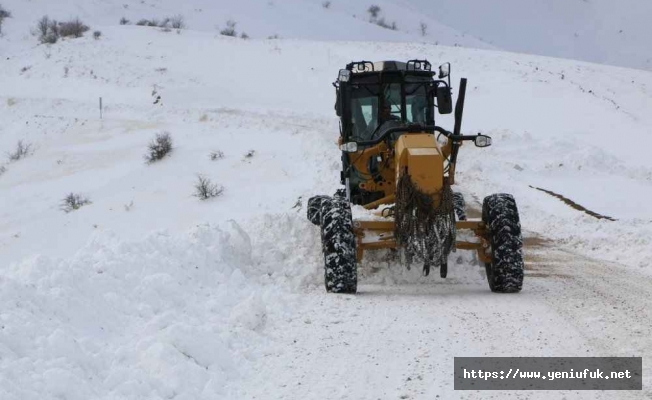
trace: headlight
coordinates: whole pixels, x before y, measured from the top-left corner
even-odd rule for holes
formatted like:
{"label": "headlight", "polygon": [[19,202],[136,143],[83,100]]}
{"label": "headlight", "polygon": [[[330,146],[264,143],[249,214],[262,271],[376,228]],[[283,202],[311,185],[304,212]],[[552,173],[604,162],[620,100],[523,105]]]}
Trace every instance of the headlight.
{"label": "headlight", "polygon": [[346,69],[343,69],[339,71],[338,81],[343,82],[348,82],[350,79],[351,73],[352,72]]}
{"label": "headlight", "polygon": [[357,152],[358,148],[357,143],[355,142],[348,142],[340,145],[340,149],[341,151],[350,153]]}

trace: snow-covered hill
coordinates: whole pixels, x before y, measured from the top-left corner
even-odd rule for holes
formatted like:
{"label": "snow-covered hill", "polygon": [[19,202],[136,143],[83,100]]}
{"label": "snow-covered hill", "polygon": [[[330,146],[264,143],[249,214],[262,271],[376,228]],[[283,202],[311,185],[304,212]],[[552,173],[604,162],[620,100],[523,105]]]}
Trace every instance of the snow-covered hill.
{"label": "snow-covered hill", "polygon": [[[339,0],[285,0],[275,1],[243,0],[236,2],[228,0],[193,0],[189,1],[159,0],[126,1],[110,0],[70,0],[53,2],[46,0],[4,0],[2,4],[15,15],[5,21],[5,35],[10,38],[29,40],[29,32],[39,17],[46,15],[59,20],[78,16],[100,29],[118,24],[123,17],[134,23],[141,19],[155,19],[161,21],[168,17],[181,15],[190,29],[216,33],[225,28],[228,20],[236,22],[236,31],[257,39],[275,36],[292,39],[421,42],[486,49],[495,49],[573,59],[648,70],[652,69],[652,52],[648,43],[652,30],[649,20],[652,15],[652,4],[646,0],[621,0],[616,6],[612,0],[503,0],[496,2],[472,0],[381,0],[365,2],[350,2]],[[396,30],[381,28],[376,22],[383,20],[389,25],[395,24]],[[380,10],[374,19],[368,11],[373,4]],[[7,43],[0,40],[0,49]]]}
{"label": "snow-covered hill", "polygon": [[[458,398],[451,385],[454,356],[651,355],[650,328],[652,257],[652,170],[649,159],[652,94],[652,73],[536,56],[417,43],[256,39],[277,32],[259,23],[246,28],[244,17],[233,16],[254,39],[245,40],[217,35],[214,28],[165,32],[156,28],[116,25],[125,11],[128,18],[168,15],[177,10],[163,2],[135,4],[121,10],[109,2],[51,4],[34,0],[14,9],[0,44],[0,153],[13,151],[19,140],[32,145],[32,155],[12,163],[3,158],[0,180],[0,399],[323,398],[326,392],[337,398]],[[417,57],[453,64],[453,79],[470,78],[463,132],[491,134],[495,142],[489,149],[463,147],[458,166],[459,187],[474,213],[485,195],[503,191],[516,195],[526,236],[527,269],[523,293],[515,296],[492,296],[472,254],[460,252],[451,257],[450,278],[421,277],[418,270],[408,271],[384,254],[370,254],[361,266],[361,295],[355,296],[324,295],[319,233],[304,217],[307,197],[336,190],[340,166],[332,85],[338,69],[353,59],[409,59]],[[41,46],[17,23],[32,20],[39,6],[51,13],[77,13],[104,33],[98,41],[89,36]],[[155,133],[169,131],[175,146],[170,157],[148,165],[142,157]],[[198,173],[225,187],[221,196],[202,203],[192,194]],[[554,191],[617,221],[598,220],[533,187]],[[92,203],[68,214],[59,209],[63,197],[70,192],[84,194]],[[389,32],[353,18],[355,26],[383,36]],[[570,393],[568,398],[595,398],[595,393]],[[313,3],[313,12],[335,12],[335,1],[329,10]],[[297,10],[277,1],[273,10]],[[210,154],[219,150],[225,157],[211,161]],[[643,380],[648,389],[650,368],[646,367]],[[451,118],[440,118],[439,124],[451,127]],[[103,120],[99,115],[99,97],[103,97]],[[467,399],[489,395],[470,391]]]}
{"label": "snow-covered hill", "polygon": [[466,33],[505,50],[587,61],[650,70],[652,69],[652,51],[649,45],[649,39],[652,35],[652,25],[648,22],[652,16],[652,3],[645,0],[623,0],[616,2],[609,0],[511,0],[489,1],[467,0],[403,0],[414,8],[418,8],[427,16],[445,22],[459,32]]}

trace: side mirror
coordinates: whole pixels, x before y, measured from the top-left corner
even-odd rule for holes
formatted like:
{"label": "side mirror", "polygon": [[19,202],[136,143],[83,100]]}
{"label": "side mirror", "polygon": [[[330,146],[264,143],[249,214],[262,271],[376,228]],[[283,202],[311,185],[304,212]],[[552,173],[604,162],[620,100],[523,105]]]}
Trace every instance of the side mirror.
{"label": "side mirror", "polygon": [[492,141],[491,137],[484,135],[478,134],[475,138],[474,140],[476,147],[487,147],[491,146],[492,142]]}
{"label": "side mirror", "polygon": [[437,104],[438,110],[440,114],[450,114],[453,109],[452,101],[452,97],[450,89],[448,86],[438,86],[436,90]]}
{"label": "side mirror", "polygon": [[448,77],[450,74],[450,63],[447,62],[439,66],[439,73],[438,78],[441,79]]}

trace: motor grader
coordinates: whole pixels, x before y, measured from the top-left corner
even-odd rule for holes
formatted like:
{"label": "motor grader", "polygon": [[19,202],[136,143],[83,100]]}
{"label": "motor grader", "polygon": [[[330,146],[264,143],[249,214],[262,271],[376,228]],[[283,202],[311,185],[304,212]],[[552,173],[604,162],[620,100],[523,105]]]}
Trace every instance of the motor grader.
{"label": "motor grader", "polygon": [[[339,72],[337,80],[333,84],[336,89],[335,111],[340,120],[339,146],[342,154],[341,188],[332,196],[314,196],[308,200],[307,218],[320,227],[324,260],[325,287],[328,292],[357,293],[357,266],[366,250],[397,249],[408,266],[416,261],[423,262],[423,275],[428,275],[433,268],[439,268],[441,278],[448,276],[448,255],[458,249],[475,250],[480,263],[484,264],[490,289],[495,292],[517,292],[521,290],[523,279],[522,239],[518,211],[514,198],[508,194],[500,193],[484,197],[481,220],[466,219],[465,201],[461,193],[453,191],[458,153],[463,142],[472,142],[478,147],[491,146],[491,137],[484,135],[462,135],[461,128],[467,80],[461,78],[454,113],[454,127],[451,132],[435,124],[435,109],[440,115],[453,113],[453,105],[449,63],[442,64],[436,73],[427,59],[410,61],[352,62]],[[370,211],[361,213],[365,217],[352,220],[352,204]],[[473,232],[471,241],[456,240],[457,232],[463,230]]]}

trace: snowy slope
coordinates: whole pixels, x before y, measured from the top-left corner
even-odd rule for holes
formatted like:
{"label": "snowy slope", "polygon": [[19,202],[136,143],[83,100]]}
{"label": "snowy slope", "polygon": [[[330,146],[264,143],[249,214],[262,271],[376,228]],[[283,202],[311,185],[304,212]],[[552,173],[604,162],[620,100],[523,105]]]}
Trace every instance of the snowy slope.
{"label": "snowy slope", "polygon": [[[387,0],[376,3],[382,8],[378,19],[385,18],[387,23],[396,22],[397,31],[379,27],[370,21],[370,16],[367,11],[369,4],[332,1],[329,8],[324,8],[321,0],[289,0],[275,1],[243,0],[236,2],[228,0],[196,0],[180,2],[173,0],[146,0],[142,1],[94,0],[83,1],[75,0],[53,2],[46,0],[5,0],[2,4],[9,10],[13,11],[13,18],[6,21],[6,36],[14,39],[25,38],[39,17],[45,15],[60,20],[76,16],[99,28],[118,25],[121,18],[125,17],[133,23],[143,18],[161,21],[168,17],[181,15],[190,29],[216,33],[225,27],[228,20],[236,22],[236,30],[239,34],[243,32],[253,38],[261,39],[277,35],[283,38],[295,38],[327,40],[405,41],[434,42],[449,45],[458,45],[483,48],[494,47],[470,35],[461,33],[435,18],[426,17],[420,10],[411,9]],[[422,36],[420,28],[421,21],[428,25],[427,34]]]}
{"label": "snowy slope", "polygon": [[[175,15],[182,15],[190,29],[216,33],[225,27],[228,20],[237,22],[236,31],[259,39],[277,35],[281,37],[324,40],[395,41],[436,43],[444,45],[503,50],[579,60],[648,70],[652,69],[652,52],[650,48],[652,5],[648,0],[622,0],[616,4],[610,0],[505,0],[489,2],[474,0],[381,0],[370,2],[353,2],[331,0],[327,9],[324,0],[285,0],[275,1],[243,0],[236,2],[225,0],[194,0],[190,1],[158,0],[128,1],[106,0],[68,0],[55,2],[44,0],[4,0],[2,4],[15,15],[5,21],[5,37],[29,41],[29,29],[41,15],[46,15],[61,20],[78,15],[97,28],[116,25],[122,16],[134,23],[142,18],[162,20]],[[372,4],[380,7],[378,19],[396,23],[397,31],[384,29],[370,22],[369,8]],[[421,31],[421,23],[427,26],[424,36]],[[0,49],[7,44],[0,40]]]}
{"label": "snowy slope", "polygon": [[652,52],[649,45],[649,39],[652,35],[652,27],[649,22],[652,12],[652,3],[645,0],[624,0],[616,2],[609,0],[511,0],[489,1],[465,0],[402,0],[413,7],[421,9],[426,16],[443,21],[458,30],[474,36],[505,50],[588,61],[651,70],[652,66]]}
{"label": "snowy slope", "polygon": [[[648,325],[652,246],[652,171],[647,154],[651,145],[652,74],[646,72],[549,58],[423,44],[289,40],[239,40],[199,31],[166,32],[134,26],[107,26],[100,41],[90,37],[64,41],[49,48],[35,45],[33,37],[5,37],[0,75],[0,152],[11,151],[19,139],[34,144],[33,155],[5,166],[0,182],[0,322],[0,399],[244,398],[323,398],[326,392],[338,398],[457,398],[448,376],[454,355],[646,355],[652,352]],[[303,218],[307,197],[335,191],[340,167],[331,83],[340,67],[355,59],[407,59],[416,57],[453,64],[454,80],[464,75],[470,82],[463,132],[491,134],[495,144],[487,149],[463,147],[458,168],[460,187],[474,213],[485,194],[510,191],[516,197],[529,244],[525,289],[515,305],[509,296],[492,296],[471,253],[453,254],[450,279],[422,278],[417,270],[408,271],[384,254],[369,255],[361,267],[360,296],[323,295],[318,231]],[[170,131],[176,148],[168,159],[149,165],[143,159],[147,144],[160,131]],[[193,197],[193,185],[200,172],[225,188],[223,195],[204,203]],[[530,186],[552,190],[617,221],[597,220]],[[59,210],[60,200],[70,191],[84,193],[93,203],[69,214]],[[224,151],[225,158],[211,162],[209,152]],[[99,120],[98,97],[104,98],[104,119]],[[593,393],[574,393],[572,398],[595,398]],[[451,118],[441,118],[440,124],[451,127]],[[493,395],[472,392],[467,397]]]}

